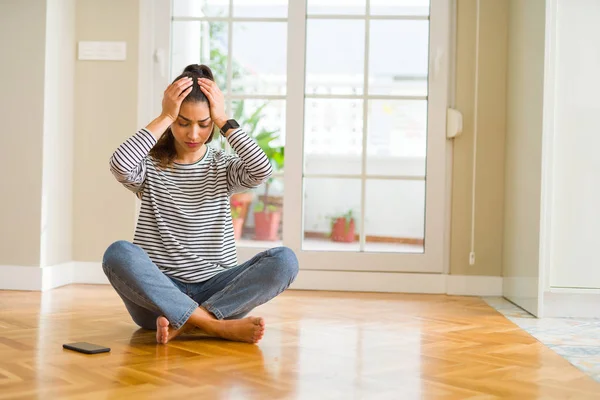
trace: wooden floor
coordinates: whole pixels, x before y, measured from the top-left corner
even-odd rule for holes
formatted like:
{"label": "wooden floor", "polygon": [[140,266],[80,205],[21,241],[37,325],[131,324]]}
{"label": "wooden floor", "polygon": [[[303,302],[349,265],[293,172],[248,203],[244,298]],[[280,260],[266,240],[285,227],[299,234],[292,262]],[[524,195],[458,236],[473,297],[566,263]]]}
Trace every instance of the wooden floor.
{"label": "wooden floor", "polygon": [[[131,321],[120,300],[109,286],[74,285],[44,293],[0,291],[0,398],[79,399],[162,399],[189,396],[198,399],[483,399],[501,398],[522,399],[600,399],[600,386],[477,298],[424,295],[358,294],[288,291],[272,302],[257,309],[254,315],[264,316],[267,323],[266,337],[257,345],[235,343],[193,335],[184,337],[165,346],[155,344],[153,332],[139,330]],[[111,354],[86,355],[62,349],[62,343],[86,341],[112,347]]]}

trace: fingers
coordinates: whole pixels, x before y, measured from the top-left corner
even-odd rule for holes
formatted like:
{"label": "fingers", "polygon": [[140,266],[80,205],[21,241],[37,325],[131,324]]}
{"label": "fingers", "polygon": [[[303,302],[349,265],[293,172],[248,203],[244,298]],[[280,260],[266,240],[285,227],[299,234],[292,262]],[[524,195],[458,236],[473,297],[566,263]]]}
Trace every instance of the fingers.
{"label": "fingers", "polygon": [[198,78],[198,83],[202,85],[203,84],[207,86],[213,88],[211,87],[216,86],[215,82],[211,81],[210,79],[204,78]]}
{"label": "fingers", "polygon": [[186,77],[180,79],[173,83],[166,89],[165,93],[172,96],[176,98],[180,96],[185,91],[191,87],[193,83],[193,79],[190,77]]}
{"label": "fingers", "polygon": [[205,87],[201,85],[200,86],[201,91],[205,94],[205,95],[208,99],[211,104],[214,102],[214,98],[211,92]]}
{"label": "fingers", "polygon": [[186,95],[192,90],[193,86],[193,79],[189,77],[185,78],[183,78],[176,82],[177,86],[175,90],[175,95],[176,97],[180,97],[184,94],[183,93],[187,92]]}
{"label": "fingers", "polygon": [[222,93],[218,87],[215,82],[205,78],[198,78],[198,83],[201,90],[206,96],[212,104],[216,104],[218,102],[222,102],[222,97],[223,97]]}
{"label": "fingers", "polygon": [[215,82],[211,81],[210,79],[202,78],[198,78],[198,83],[201,89],[203,88],[210,92],[215,92],[215,93],[219,92],[219,89]]}
{"label": "fingers", "polygon": [[181,100],[183,99],[192,91],[193,87],[194,86],[191,86],[189,87],[179,94],[178,99]]}

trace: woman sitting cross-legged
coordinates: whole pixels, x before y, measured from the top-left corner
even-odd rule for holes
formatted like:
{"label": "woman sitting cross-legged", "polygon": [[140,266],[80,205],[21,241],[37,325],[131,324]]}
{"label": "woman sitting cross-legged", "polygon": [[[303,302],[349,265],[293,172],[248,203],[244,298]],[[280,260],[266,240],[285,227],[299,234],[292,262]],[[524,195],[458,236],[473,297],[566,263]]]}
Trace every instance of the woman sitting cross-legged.
{"label": "woman sitting cross-legged", "polygon": [[[225,115],[223,95],[214,80],[210,68],[204,65],[189,65],[164,92],[161,115],[119,146],[110,159],[110,169],[117,180],[141,199],[141,207],[133,242],[117,241],[109,246],[103,257],[103,269],[110,282],[122,299],[134,322],[143,328],[156,330],[156,342],[164,344],[186,330],[197,327],[209,335],[236,341],[256,343],[264,336],[265,324],[263,318],[247,316],[250,311],[281,293],[293,282],[298,272],[298,259],[288,247],[278,247],[263,252],[238,266],[230,206],[230,197],[233,193],[257,187],[268,179],[272,172],[271,164],[263,151],[236,123]],[[213,124],[217,126],[235,151],[235,156],[207,147],[213,135]]]}

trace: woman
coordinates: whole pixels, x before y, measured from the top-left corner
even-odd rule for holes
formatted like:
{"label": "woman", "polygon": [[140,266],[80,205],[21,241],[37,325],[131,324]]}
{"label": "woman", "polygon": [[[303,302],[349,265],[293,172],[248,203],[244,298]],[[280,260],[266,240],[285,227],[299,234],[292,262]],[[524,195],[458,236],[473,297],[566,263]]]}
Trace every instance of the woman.
{"label": "woman", "polygon": [[[229,199],[234,192],[256,187],[270,177],[272,168],[264,152],[233,120],[229,120],[225,114],[223,95],[214,81],[210,68],[204,65],[189,65],[164,92],[161,115],[120,145],[110,159],[110,169],[117,180],[141,199],[142,204],[133,242],[118,241],[109,246],[103,258],[103,269],[110,282],[122,299],[134,322],[143,328],[156,330],[156,342],[164,344],[186,330],[196,327],[210,335],[236,341],[256,343],[264,336],[265,323],[261,317],[245,317],[253,308],[270,300],[289,287],[298,273],[298,262],[294,253],[286,247],[275,248],[259,254],[247,262],[237,266],[237,261]],[[213,125],[217,126],[238,155],[232,155],[207,147],[213,136]]]}

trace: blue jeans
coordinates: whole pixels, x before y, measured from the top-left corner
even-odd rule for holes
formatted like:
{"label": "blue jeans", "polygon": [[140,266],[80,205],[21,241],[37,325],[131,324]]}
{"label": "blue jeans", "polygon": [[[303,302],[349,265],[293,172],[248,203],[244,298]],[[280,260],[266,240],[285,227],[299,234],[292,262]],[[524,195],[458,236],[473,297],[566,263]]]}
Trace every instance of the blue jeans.
{"label": "blue jeans", "polygon": [[156,319],[163,314],[173,327],[177,329],[183,326],[199,304],[219,319],[237,319],[247,315],[251,310],[275,297],[289,287],[298,274],[298,261],[293,251],[286,247],[277,247],[258,254],[247,262],[228,269],[201,283],[185,283],[169,277],[159,270],[142,248],[127,241],[117,241],[109,246],[104,255],[103,262],[103,269],[111,284],[122,299],[134,322],[141,327],[147,329],[156,329]]}

